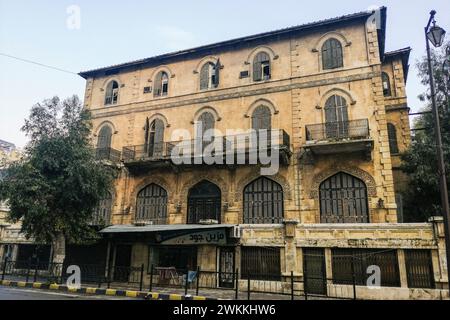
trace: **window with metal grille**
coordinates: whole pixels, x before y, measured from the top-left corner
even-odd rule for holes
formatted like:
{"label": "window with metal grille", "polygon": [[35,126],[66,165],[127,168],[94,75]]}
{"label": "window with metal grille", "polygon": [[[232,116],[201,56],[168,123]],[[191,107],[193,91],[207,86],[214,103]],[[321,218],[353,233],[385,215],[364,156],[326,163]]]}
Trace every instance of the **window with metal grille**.
{"label": "window with metal grille", "polygon": [[321,223],[369,223],[369,214],[367,194],[367,189],[365,183],[361,180],[344,172],[340,172],[321,182],[319,189]]}
{"label": "window with metal grille", "polygon": [[387,126],[388,130],[388,134],[389,144],[391,154],[398,154],[399,152],[398,145],[396,128],[394,124],[390,123],[388,123]]}
{"label": "window with metal grille", "polygon": [[118,100],[119,86],[118,82],[114,80],[113,80],[109,82],[106,88],[105,101],[105,105],[117,104]]}
{"label": "window with metal grille", "polygon": [[431,254],[430,250],[404,250],[408,285],[409,288],[435,288],[435,284],[433,271]]}
{"label": "window with metal grille", "polygon": [[349,285],[353,284],[353,277],[354,275],[356,285],[367,286],[367,280],[370,275],[367,272],[368,267],[374,265],[380,267],[381,277],[381,286],[390,287],[400,287],[400,282],[399,267],[397,254],[397,250],[369,249],[332,249],[332,261],[333,283],[338,284],[345,284]]}
{"label": "window with metal grille", "polygon": [[265,224],[282,223],[284,214],[283,197],[283,189],[279,184],[272,180],[265,177],[261,177],[248,184],[244,189],[244,209],[243,222],[249,224]]}
{"label": "window with metal grille", "polygon": [[323,43],[322,50],[322,62],[324,70],[331,69],[339,68],[343,67],[343,54],[341,42],[334,38],[330,38]]}
{"label": "window with metal grille", "polygon": [[165,189],[155,184],[150,184],[139,192],[137,197],[136,214],[136,221],[142,221],[149,222],[155,224],[167,224],[167,193]]}
{"label": "window with metal grille", "polygon": [[256,81],[266,80],[270,79],[271,75],[270,59],[269,55],[265,52],[259,52],[255,57],[253,63],[253,80]]}
{"label": "window with metal grille", "polygon": [[210,220],[214,220],[220,223],[221,221],[221,191],[219,187],[212,183],[206,180],[203,180],[191,188],[188,193],[188,205],[187,224],[197,224],[203,221]]}
{"label": "window with metal grille", "polygon": [[169,78],[167,73],[163,71],[161,71],[156,75],[154,83],[154,96],[157,97],[164,96],[168,94],[168,92]]}
{"label": "window with metal grille", "polygon": [[390,83],[390,79],[388,74],[384,72],[382,72],[382,80],[383,94],[385,97],[390,96],[391,96],[391,90]]}
{"label": "window with metal grille", "polygon": [[264,280],[279,281],[281,277],[280,254],[280,248],[274,247],[247,247],[243,246],[241,249],[241,279]]}

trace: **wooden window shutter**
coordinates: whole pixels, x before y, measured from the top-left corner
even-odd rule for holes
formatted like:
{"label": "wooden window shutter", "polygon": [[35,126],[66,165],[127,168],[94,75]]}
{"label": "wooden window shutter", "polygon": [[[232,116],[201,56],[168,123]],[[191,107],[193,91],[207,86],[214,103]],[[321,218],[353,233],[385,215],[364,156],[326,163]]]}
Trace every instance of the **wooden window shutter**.
{"label": "wooden window shutter", "polygon": [[259,54],[254,58],[253,67],[253,81],[261,81],[262,79],[262,74],[261,65],[260,54]]}
{"label": "wooden window shutter", "polygon": [[200,89],[203,90],[208,88],[209,80],[209,63],[205,63],[202,67],[200,73]]}
{"label": "wooden window shutter", "polygon": [[162,79],[163,71],[159,72],[155,78],[154,87],[154,97],[161,96],[162,92],[161,93],[162,87]]}
{"label": "wooden window shutter", "polygon": [[333,38],[326,40],[322,47],[322,62],[324,70],[329,69],[339,68],[343,66],[343,59],[342,44],[336,39]]}
{"label": "wooden window shutter", "polygon": [[112,131],[110,127],[107,125],[106,125],[101,128],[101,129],[98,136],[97,147],[98,148],[110,148],[111,146]]}
{"label": "wooden window shutter", "polygon": [[258,106],[254,111],[252,115],[252,128],[255,130],[260,130],[264,129],[269,130],[271,129],[271,113],[270,109],[266,106]]}
{"label": "wooden window shutter", "polygon": [[221,65],[220,63],[220,59],[218,59],[218,60],[214,67],[215,74],[214,85],[216,87],[218,87],[220,79],[219,81],[219,77]]}
{"label": "wooden window shutter", "polygon": [[396,154],[399,153],[398,144],[397,139],[396,128],[393,123],[389,123],[387,124],[388,130],[388,135],[390,151],[392,154]]}
{"label": "wooden window shutter", "polygon": [[147,151],[149,139],[149,132],[150,128],[149,123],[149,119],[147,116],[144,128],[145,133],[143,134],[145,135],[144,138],[145,140],[144,149],[145,154]]}

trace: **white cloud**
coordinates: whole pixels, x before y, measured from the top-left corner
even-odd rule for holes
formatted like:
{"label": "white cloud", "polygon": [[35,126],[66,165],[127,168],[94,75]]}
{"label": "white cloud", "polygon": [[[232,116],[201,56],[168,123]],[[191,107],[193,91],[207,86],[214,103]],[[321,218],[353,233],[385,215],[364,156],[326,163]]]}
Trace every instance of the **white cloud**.
{"label": "white cloud", "polygon": [[172,50],[177,50],[186,49],[190,47],[194,42],[194,35],[190,32],[182,29],[175,26],[157,26],[155,34],[161,39],[167,49]]}

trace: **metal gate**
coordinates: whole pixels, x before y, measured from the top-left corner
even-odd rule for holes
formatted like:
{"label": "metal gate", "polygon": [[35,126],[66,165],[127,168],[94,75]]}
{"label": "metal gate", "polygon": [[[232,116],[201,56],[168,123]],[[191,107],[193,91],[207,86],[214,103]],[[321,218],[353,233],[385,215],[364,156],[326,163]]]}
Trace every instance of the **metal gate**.
{"label": "metal gate", "polygon": [[304,248],[303,251],[303,256],[304,290],[307,294],[312,294],[325,295],[327,294],[325,258],[324,253],[324,249],[318,248]]}
{"label": "metal gate", "polygon": [[340,172],[322,182],[320,186],[320,203],[321,223],[368,223],[369,221],[367,190],[365,183],[359,179],[346,173]]}
{"label": "metal gate", "polygon": [[234,275],[235,253],[235,247],[220,247],[219,266],[219,287],[230,288],[234,288]]}

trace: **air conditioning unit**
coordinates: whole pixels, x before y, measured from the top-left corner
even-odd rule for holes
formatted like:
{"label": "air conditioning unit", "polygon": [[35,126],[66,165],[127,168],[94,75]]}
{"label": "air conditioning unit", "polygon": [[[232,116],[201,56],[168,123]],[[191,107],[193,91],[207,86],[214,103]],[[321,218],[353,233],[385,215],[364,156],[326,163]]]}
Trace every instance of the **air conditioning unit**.
{"label": "air conditioning unit", "polygon": [[240,226],[233,226],[230,231],[230,238],[233,238],[237,239],[241,238],[241,230]]}

